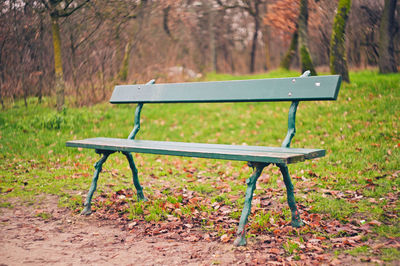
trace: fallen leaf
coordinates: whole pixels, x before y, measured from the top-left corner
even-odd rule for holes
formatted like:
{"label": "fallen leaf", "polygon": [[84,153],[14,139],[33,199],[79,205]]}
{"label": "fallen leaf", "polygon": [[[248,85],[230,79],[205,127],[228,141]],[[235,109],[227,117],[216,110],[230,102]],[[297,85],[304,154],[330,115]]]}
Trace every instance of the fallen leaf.
{"label": "fallen leaf", "polygon": [[280,250],[276,248],[271,248],[269,251],[269,253],[276,254],[276,255],[280,254]]}
{"label": "fallen leaf", "polygon": [[220,239],[221,239],[221,242],[226,243],[230,240],[230,238],[227,234],[223,234],[225,235],[222,235]]}
{"label": "fallen leaf", "polygon": [[382,224],[382,223],[376,220],[372,220],[374,221],[370,221],[368,224],[372,225],[381,226]]}
{"label": "fallen leaf", "polygon": [[372,248],[373,250],[377,250],[383,247],[385,247],[385,243],[378,243],[380,244],[373,245]]}

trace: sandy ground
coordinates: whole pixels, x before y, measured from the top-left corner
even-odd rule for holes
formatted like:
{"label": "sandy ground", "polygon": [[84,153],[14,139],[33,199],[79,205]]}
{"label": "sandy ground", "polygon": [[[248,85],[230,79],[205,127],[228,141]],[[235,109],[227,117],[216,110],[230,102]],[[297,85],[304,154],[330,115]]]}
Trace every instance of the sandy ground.
{"label": "sandy ground", "polygon": [[251,258],[244,256],[230,244],[201,241],[197,242],[179,241],[166,239],[161,236],[146,237],[127,231],[123,231],[116,221],[108,220],[100,220],[94,215],[88,217],[72,214],[69,210],[57,208],[57,198],[49,200],[47,205],[42,208],[53,215],[49,220],[37,217],[37,210],[28,207],[18,206],[0,209],[0,265],[132,265],[210,265],[214,264],[225,265],[240,264],[251,261]]}
{"label": "sandy ground", "polygon": [[[143,233],[145,228],[152,225],[147,223],[130,227],[114,219],[105,219],[95,213],[90,216],[82,216],[67,209],[58,207],[58,197],[47,197],[45,203],[40,205],[40,210],[13,202],[13,208],[0,208],[0,266],[7,265],[257,265],[368,265],[381,264],[373,261],[356,258],[344,253],[335,258],[332,254],[326,254],[326,258],[322,260],[317,258],[325,254],[303,258],[299,261],[294,261],[287,257],[283,259],[281,252],[276,248],[276,243],[269,243],[260,236],[257,241],[252,241],[245,247],[234,248],[232,241],[224,243],[218,241],[169,239],[166,234],[150,236]],[[39,217],[38,213],[51,214],[46,217]],[[387,265],[399,265],[397,261]]]}

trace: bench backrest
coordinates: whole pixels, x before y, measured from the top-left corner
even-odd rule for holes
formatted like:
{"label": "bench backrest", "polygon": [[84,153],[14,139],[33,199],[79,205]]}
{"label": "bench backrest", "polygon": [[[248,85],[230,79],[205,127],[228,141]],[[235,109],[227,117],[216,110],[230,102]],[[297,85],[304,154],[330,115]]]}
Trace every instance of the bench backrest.
{"label": "bench backrest", "polygon": [[154,79],[143,85],[126,85],[116,86],[109,102],[116,104],[125,103],[138,103],[135,113],[134,123],[134,127],[127,139],[134,139],[140,128],[140,115],[144,103],[180,103],[203,102],[249,102],[272,101],[292,101],[289,111],[288,118],[288,131],[281,147],[290,147],[290,143],[296,132],[295,123],[296,113],[299,101],[326,100],[336,100],[341,83],[341,76],[338,75],[309,77],[310,71],[306,71],[300,77],[288,78],[264,79],[232,81],[206,82],[177,83],[163,84],[154,84]]}
{"label": "bench backrest", "polygon": [[341,78],[338,74],[337,75],[323,76],[283,78],[248,80],[228,81],[198,82],[155,84],[131,85],[124,85],[116,86],[111,97],[110,102],[114,104],[131,103],[178,103],[201,102],[249,102],[272,101],[302,101],[325,100],[336,100],[340,86]]}

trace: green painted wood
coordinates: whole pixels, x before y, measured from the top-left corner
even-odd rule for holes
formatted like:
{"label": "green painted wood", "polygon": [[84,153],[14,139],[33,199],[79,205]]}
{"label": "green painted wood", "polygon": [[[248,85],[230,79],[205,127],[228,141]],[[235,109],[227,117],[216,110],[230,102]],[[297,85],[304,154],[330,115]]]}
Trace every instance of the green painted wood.
{"label": "green painted wood", "polygon": [[249,80],[229,81],[201,82],[154,84],[132,85],[124,85],[116,86],[111,97],[110,102],[114,104],[125,103],[173,103],[196,102],[246,102],[269,101],[297,101],[326,100],[336,100],[339,90],[342,78],[338,75],[331,75],[329,76],[316,76],[304,78],[300,77]]}
{"label": "green painted wood", "polygon": [[142,140],[134,140],[111,138],[92,138],[90,139],[70,141],[66,143],[67,147],[78,147],[102,150],[123,151],[142,153],[158,154],[193,157],[220,159],[257,162],[274,163],[286,163],[288,164],[324,156],[326,151],[318,149],[293,149],[274,147],[252,146],[229,145],[175,142],[154,141]]}
{"label": "green painted wood", "polygon": [[[134,122],[134,127],[129,136],[128,135],[128,139],[135,139],[135,138],[137,134],[140,129],[140,118],[141,112],[143,105],[143,103],[138,103],[137,107],[135,111]],[[155,82],[154,78],[153,80],[150,80],[146,85],[154,84]]]}

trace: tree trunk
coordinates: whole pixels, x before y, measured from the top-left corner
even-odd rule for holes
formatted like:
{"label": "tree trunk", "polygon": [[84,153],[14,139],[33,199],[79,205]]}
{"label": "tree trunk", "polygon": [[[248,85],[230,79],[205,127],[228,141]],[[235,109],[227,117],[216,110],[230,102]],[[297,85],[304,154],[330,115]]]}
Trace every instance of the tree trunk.
{"label": "tree trunk", "polygon": [[102,100],[105,100],[106,98],[106,92],[105,75],[105,62],[104,58],[102,58],[101,63],[100,76],[101,85],[103,94],[102,96]]}
{"label": "tree trunk", "polygon": [[2,110],[5,110],[5,107],[4,102],[0,91],[0,101],[2,108]]}
{"label": "tree trunk", "polygon": [[350,82],[348,71],[346,50],[345,43],[345,30],[349,12],[351,7],[351,0],[340,0],[338,4],[337,12],[334,21],[331,39],[330,44],[330,70],[332,74],[341,74],[343,81]]}
{"label": "tree trunk", "polygon": [[296,25],[296,29],[292,36],[290,46],[284,57],[281,62],[281,67],[287,70],[289,70],[293,59],[295,55],[298,48],[298,28]]}
{"label": "tree trunk", "polygon": [[[42,104],[43,88],[43,84],[44,84],[43,80],[45,75],[44,71],[43,62],[42,62],[45,56],[44,57],[44,53],[43,49],[40,49],[39,56],[40,59],[39,62],[36,67],[36,70],[38,74],[38,91],[37,89],[38,104]],[[39,16],[40,20],[39,35],[40,43],[44,43],[44,32],[43,17],[41,13]]]}
{"label": "tree trunk", "polygon": [[27,100],[28,94],[28,87],[27,89],[28,85],[27,87],[26,81],[24,81],[22,82],[23,90],[23,95],[25,108],[29,107],[28,106]]}
{"label": "tree trunk", "polygon": [[256,1],[255,3],[255,7],[254,11],[255,11],[253,18],[254,16],[254,24],[255,22],[251,49],[250,58],[250,65],[249,69],[250,73],[254,73],[255,69],[255,59],[257,46],[258,32],[260,27],[259,14],[259,1]]}
{"label": "tree trunk", "polygon": [[76,56],[76,51],[77,47],[73,44],[75,44],[75,38],[73,34],[73,32],[71,32],[69,38],[70,43],[71,59],[71,63],[72,67],[71,72],[72,76],[73,86],[75,90],[75,100],[76,102],[79,100],[80,96],[79,88],[77,78]]}
{"label": "tree trunk", "polygon": [[264,71],[266,71],[269,69],[270,69],[271,64],[270,49],[270,42],[269,44],[270,37],[270,33],[269,26],[265,26],[264,28],[263,26],[263,39],[265,55],[264,67]]}
{"label": "tree trunk", "polygon": [[300,12],[298,26],[299,47],[300,63],[301,64],[302,72],[309,70],[310,70],[312,76],[317,75],[317,74],[313,65],[308,46],[308,28],[307,30],[308,24],[308,0],[301,0],[300,3]]}
{"label": "tree trunk", "polygon": [[5,108],[3,97],[3,92],[6,90],[3,90],[4,84],[5,77],[3,76],[5,75],[4,72],[3,65],[1,61],[2,55],[2,47],[0,47],[0,102],[2,106],[3,111]]}
{"label": "tree trunk", "polygon": [[130,42],[128,42],[125,47],[125,50],[124,55],[118,76],[119,80],[124,81],[126,81],[128,76],[129,64],[129,55],[131,46]]}
{"label": "tree trunk", "polygon": [[379,33],[380,31],[379,48],[379,60],[378,58],[379,72],[382,73],[397,73],[397,68],[396,63],[394,55],[394,49],[393,38],[395,30],[395,19],[394,21],[396,4],[397,0],[385,0],[383,12],[381,17],[380,28]]}
{"label": "tree trunk", "polygon": [[64,105],[65,95],[65,86],[64,82],[62,62],[61,51],[61,45],[60,32],[58,20],[58,16],[51,16],[52,28],[53,48],[54,52],[55,72],[55,81],[56,97],[56,101],[57,111],[61,111]]}
{"label": "tree trunk", "polygon": [[212,9],[212,7],[208,7],[209,17],[209,26],[208,24],[210,35],[210,51],[212,72],[217,72],[217,58],[216,43],[215,30],[214,26],[215,16],[214,12]]}
{"label": "tree trunk", "polygon": [[[42,103],[43,91],[42,93],[43,89],[43,82],[44,84],[43,79],[44,75],[45,74],[41,73],[38,78],[39,78],[38,87],[39,85],[37,94],[38,100],[38,104],[41,104]],[[40,71],[39,69],[38,71]]]}

